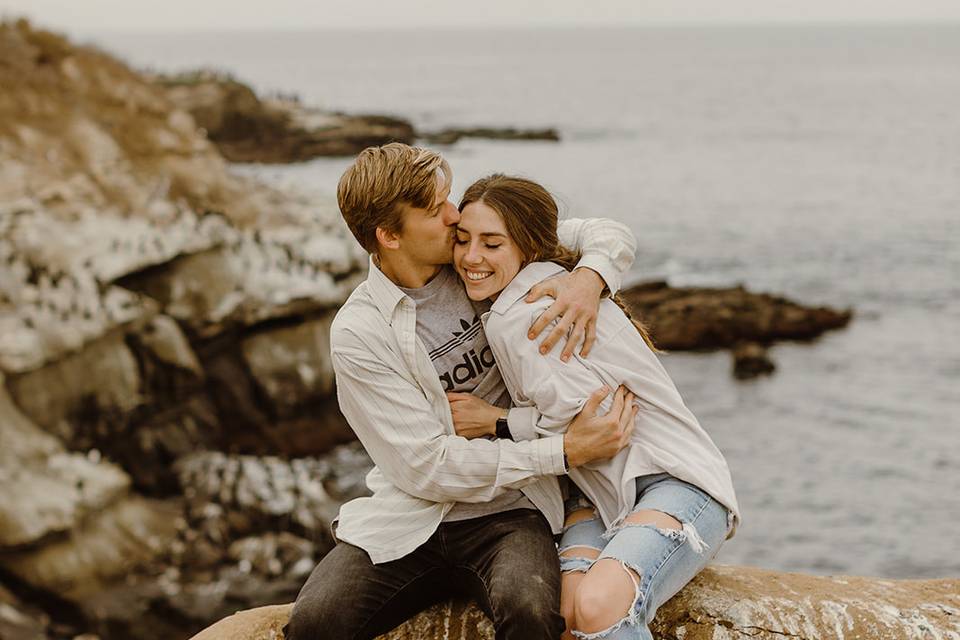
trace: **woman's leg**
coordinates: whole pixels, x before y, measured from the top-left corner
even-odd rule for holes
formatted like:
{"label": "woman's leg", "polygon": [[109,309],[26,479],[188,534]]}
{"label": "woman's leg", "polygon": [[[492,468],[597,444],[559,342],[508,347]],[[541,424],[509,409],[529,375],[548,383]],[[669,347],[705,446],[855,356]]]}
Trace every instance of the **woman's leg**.
{"label": "woman's leg", "polygon": [[577,626],[573,636],[584,639],[652,639],[649,626],[658,608],[695,576],[717,552],[728,532],[727,510],[698,488],[673,478],[666,478],[651,485],[643,492],[634,511],[621,526],[607,534],[609,541],[578,586],[574,604],[574,614]]}
{"label": "woman's leg", "polygon": [[559,545],[561,577],[561,612],[566,624],[566,629],[560,640],[574,640],[569,631],[575,627],[574,610],[574,599],[579,584],[594,561],[599,555],[606,542],[603,538],[604,526],[597,512],[587,499],[580,496],[574,496],[566,504],[567,512],[563,533]]}

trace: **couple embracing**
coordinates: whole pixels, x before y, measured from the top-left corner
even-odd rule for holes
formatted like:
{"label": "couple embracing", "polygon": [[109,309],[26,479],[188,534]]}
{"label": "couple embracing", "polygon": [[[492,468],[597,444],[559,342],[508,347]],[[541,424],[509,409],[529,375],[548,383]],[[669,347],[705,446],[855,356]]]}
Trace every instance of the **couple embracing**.
{"label": "couple embracing", "polygon": [[644,329],[612,298],[632,260],[636,243],[626,226],[605,219],[559,221],[556,203],[543,187],[525,178],[491,175],[470,185],[457,208],[449,200],[453,172],[439,153],[396,143],[364,150],[342,176],[337,197],[346,224],[371,257],[368,277],[340,309],[331,329],[331,349],[341,410],[376,465],[366,479],[372,495],[343,504],[335,526],[338,542],[313,571],[297,598],[286,632],[288,640],[375,638],[434,602],[458,595],[473,597],[492,619],[498,638],[555,640],[559,638],[651,638],[648,626],[657,609],[705,566],[736,527],[740,514],[725,459],[686,406],[657,357]]}

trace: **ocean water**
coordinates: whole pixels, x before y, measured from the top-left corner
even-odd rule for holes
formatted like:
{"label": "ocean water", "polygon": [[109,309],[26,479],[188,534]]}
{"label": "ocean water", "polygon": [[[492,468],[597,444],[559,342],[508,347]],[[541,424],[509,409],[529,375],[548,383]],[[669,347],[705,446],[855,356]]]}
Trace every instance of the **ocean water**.
{"label": "ocean water", "polygon": [[[231,71],[261,91],[299,94],[306,103],[352,112],[394,113],[425,129],[455,125],[556,126],[562,143],[467,141],[443,150],[454,168],[456,196],[476,177],[495,171],[523,173],[551,187],[568,215],[613,217],[630,225],[640,241],[631,279],[666,278],[673,284],[746,285],[754,290],[780,293],[806,303],[854,308],[852,325],[809,344],[779,343],[770,352],[779,367],[775,375],[747,382],[733,380],[729,353],[665,355],[664,360],[687,402],[728,457],[743,509],[744,525],[720,552],[719,561],[817,573],[912,577],[960,577],[960,215],[960,26],[846,26],[463,31],[405,31],[165,34],[103,34],[88,38],[142,68],[173,70],[208,66]],[[333,192],[348,159],[322,159],[291,167],[243,167],[242,171],[299,181]]]}

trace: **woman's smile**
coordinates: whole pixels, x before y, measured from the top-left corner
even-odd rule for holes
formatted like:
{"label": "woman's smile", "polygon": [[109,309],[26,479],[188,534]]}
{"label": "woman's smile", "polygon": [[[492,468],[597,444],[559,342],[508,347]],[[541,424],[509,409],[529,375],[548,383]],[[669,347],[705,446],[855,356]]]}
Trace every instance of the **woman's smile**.
{"label": "woman's smile", "polygon": [[463,209],[457,229],[454,250],[454,266],[464,283],[469,298],[473,300],[494,299],[509,283],[520,270],[523,260],[519,249],[509,236],[502,218],[496,211],[482,202],[471,202]]}

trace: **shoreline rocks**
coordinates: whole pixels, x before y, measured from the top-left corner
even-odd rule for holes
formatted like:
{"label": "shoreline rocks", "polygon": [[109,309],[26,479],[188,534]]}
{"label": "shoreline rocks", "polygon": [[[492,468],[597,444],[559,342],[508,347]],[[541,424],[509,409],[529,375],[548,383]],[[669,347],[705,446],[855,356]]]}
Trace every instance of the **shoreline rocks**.
{"label": "shoreline rocks", "polygon": [[676,351],[728,349],[743,341],[767,344],[782,340],[812,340],[827,331],[846,327],[853,315],[852,309],[836,310],[825,307],[807,307],[781,296],[749,292],[742,286],[725,288],[671,287],[663,280],[636,285],[623,291],[622,296],[637,318],[646,325],[659,348]]}
{"label": "shoreline rocks", "polygon": [[528,141],[560,141],[560,136],[556,128],[530,129],[483,127],[448,128],[430,132],[418,132],[408,120],[388,115],[351,115],[303,105],[298,99],[287,97],[261,98],[247,85],[224,73],[201,70],[173,76],[157,76],[154,81],[164,88],[168,99],[179,108],[189,113],[226,158],[233,162],[258,163],[297,163],[320,157],[347,157],[355,155],[367,147],[396,141],[411,144],[418,140],[428,144],[451,145],[465,138]]}
{"label": "shoreline rocks", "polygon": [[743,380],[771,373],[777,368],[765,350],[768,345],[784,340],[810,341],[829,331],[846,327],[854,315],[851,309],[837,310],[826,307],[805,306],[781,296],[749,292],[742,286],[725,288],[671,287],[664,280],[639,284],[624,290],[621,296],[636,318],[646,326],[656,346],[664,351],[702,351],[724,349],[732,349],[734,377]]}
{"label": "shoreline rocks", "polygon": [[404,119],[380,115],[347,115],[304,106],[298,100],[287,98],[260,99],[250,87],[226,75],[205,70],[177,76],[160,76],[155,81],[165,88],[168,100],[189,113],[226,158],[233,162],[285,163],[301,162],[322,156],[352,156],[368,146],[385,144],[393,141],[412,143],[416,137],[413,126]]}
{"label": "shoreline rocks", "polygon": [[433,132],[420,132],[417,137],[428,144],[451,145],[465,138],[472,138],[496,140],[535,141],[545,141],[556,142],[560,141],[559,133],[555,128],[531,129],[479,127],[472,128],[447,128]]}

